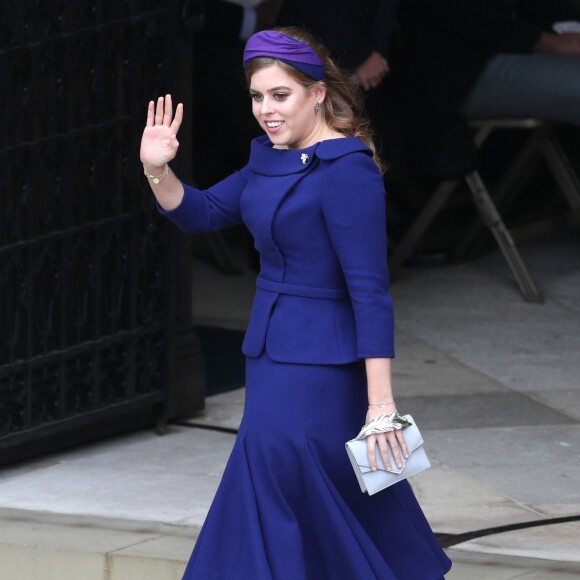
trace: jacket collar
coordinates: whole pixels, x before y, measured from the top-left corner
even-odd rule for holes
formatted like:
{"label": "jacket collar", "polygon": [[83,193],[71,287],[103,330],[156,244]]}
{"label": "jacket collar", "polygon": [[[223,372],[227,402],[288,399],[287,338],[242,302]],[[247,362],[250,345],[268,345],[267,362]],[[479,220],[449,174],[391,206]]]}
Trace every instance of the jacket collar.
{"label": "jacket collar", "polygon": [[327,160],[332,160],[357,151],[362,151],[372,156],[371,150],[359,139],[354,137],[340,138],[322,141],[304,149],[274,149],[268,137],[265,135],[252,140],[249,164],[249,168],[256,173],[271,176],[287,175],[306,171],[316,158]]}

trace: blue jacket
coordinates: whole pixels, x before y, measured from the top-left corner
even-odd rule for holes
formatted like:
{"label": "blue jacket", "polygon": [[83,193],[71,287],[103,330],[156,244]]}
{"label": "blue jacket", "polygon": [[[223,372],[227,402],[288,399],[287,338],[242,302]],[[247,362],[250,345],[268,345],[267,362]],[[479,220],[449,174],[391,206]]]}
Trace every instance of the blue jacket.
{"label": "blue jacket", "polygon": [[201,191],[184,184],[185,192],[181,205],[170,211],[158,210],[186,231],[194,232],[215,230],[244,222],[254,237],[255,245],[260,254],[261,266],[250,320],[242,348],[247,357],[258,357],[266,350],[271,359],[280,362],[318,364],[343,364],[369,357],[393,357],[393,310],[388,284],[384,183],[368,149],[358,138],[342,138],[323,141],[303,150],[275,150],[265,135],[253,141],[248,165],[206,191]]}

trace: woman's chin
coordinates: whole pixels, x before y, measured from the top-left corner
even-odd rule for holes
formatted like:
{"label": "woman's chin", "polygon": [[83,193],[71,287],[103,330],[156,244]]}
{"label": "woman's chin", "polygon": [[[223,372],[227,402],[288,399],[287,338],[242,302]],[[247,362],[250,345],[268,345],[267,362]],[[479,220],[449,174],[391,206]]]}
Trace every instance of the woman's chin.
{"label": "woman's chin", "polygon": [[288,140],[278,135],[273,135],[268,132],[265,134],[267,134],[271,142],[275,148],[282,149],[286,149],[290,148],[289,143],[288,145]]}

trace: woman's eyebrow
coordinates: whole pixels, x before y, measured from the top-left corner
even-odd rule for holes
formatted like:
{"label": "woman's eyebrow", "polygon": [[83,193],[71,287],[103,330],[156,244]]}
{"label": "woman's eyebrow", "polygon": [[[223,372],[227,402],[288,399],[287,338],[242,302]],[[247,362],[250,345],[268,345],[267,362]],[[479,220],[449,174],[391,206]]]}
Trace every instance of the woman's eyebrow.
{"label": "woman's eyebrow", "polygon": [[[283,90],[291,91],[292,89],[290,87],[282,86],[279,86],[266,90],[270,93],[278,91]],[[250,88],[249,91],[251,93],[255,93],[259,94],[260,92],[254,89]]]}

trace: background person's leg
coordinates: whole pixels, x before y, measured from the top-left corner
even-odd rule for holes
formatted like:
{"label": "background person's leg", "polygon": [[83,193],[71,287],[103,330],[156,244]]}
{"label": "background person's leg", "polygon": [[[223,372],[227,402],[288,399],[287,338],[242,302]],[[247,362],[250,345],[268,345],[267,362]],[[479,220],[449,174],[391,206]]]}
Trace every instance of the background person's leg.
{"label": "background person's leg", "polygon": [[500,54],[490,60],[475,83],[462,108],[462,115],[468,119],[493,118],[536,118],[580,125],[580,59],[543,54]]}

